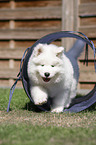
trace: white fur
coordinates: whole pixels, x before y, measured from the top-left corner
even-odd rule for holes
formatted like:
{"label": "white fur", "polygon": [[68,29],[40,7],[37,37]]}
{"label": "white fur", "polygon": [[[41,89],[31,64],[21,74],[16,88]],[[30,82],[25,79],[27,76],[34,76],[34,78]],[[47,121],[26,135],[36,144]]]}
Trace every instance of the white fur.
{"label": "white fur", "polygon": [[[28,68],[28,75],[30,82],[30,87],[31,97],[33,98],[34,102],[34,104],[39,105],[43,104],[43,103],[47,102],[49,95],[52,99],[51,110],[53,112],[62,112],[64,108],[69,106],[71,102],[71,99],[75,97],[76,95],[76,91],[78,80],[77,81],[74,77],[74,71],[71,63],[64,53],[64,48],[62,47],[57,47],[56,45],[50,44],[38,44],[34,49],[32,54],[30,58],[29,57]],[[47,76],[48,80],[47,78],[46,80],[45,73],[50,76]]]}

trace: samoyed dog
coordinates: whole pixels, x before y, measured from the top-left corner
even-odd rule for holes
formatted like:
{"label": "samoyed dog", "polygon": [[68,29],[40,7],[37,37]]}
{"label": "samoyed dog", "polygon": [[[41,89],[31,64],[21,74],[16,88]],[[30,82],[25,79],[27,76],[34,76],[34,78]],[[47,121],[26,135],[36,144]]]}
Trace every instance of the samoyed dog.
{"label": "samoyed dog", "polygon": [[[79,76],[79,70],[77,62],[77,59],[79,55],[82,51],[84,46],[84,43],[80,40],[78,40],[74,46],[68,51],[70,52],[65,53],[63,47],[59,47],[55,45],[51,44],[39,44],[36,46],[35,47],[29,59],[28,66],[28,74],[30,86],[30,90],[31,96],[33,100],[35,105],[40,105],[44,104],[48,101],[48,97],[52,98],[51,109],[52,112],[63,112],[63,109],[70,106],[71,100],[76,96],[76,92]],[[80,50],[76,50],[80,48]]]}

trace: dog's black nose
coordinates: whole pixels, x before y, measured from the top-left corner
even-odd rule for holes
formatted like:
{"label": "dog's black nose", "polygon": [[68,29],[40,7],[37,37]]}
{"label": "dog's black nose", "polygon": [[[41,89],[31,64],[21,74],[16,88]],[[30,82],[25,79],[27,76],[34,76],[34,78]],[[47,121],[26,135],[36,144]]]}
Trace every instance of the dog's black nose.
{"label": "dog's black nose", "polygon": [[47,72],[43,74],[47,77],[51,76],[50,75],[50,74],[51,73]]}

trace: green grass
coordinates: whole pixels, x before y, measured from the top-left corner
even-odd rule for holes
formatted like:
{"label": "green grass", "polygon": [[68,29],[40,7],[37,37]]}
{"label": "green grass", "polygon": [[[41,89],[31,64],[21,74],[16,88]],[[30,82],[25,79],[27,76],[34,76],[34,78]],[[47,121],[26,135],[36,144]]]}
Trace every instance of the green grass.
{"label": "green grass", "polygon": [[96,106],[93,110],[89,110],[78,113],[62,113],[58,114],[54,113],[38,112],[32,111],[31,106],[29,106],[29,100],[25,93],[23,89],[16,89],[13,96],[11,103],[11,111],[8,113],[6,112],[9,99],[9,89],[0,89],[0,145],[51,145],[65,145],[63,144],[70,145],[96,145]]}

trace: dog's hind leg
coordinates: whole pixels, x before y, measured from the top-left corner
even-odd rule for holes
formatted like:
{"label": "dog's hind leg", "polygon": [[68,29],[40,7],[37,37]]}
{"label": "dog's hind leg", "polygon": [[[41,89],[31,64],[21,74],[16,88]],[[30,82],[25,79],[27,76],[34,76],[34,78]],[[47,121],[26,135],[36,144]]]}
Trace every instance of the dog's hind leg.
{"label": "dog's hind leg", "polygon": [[58,94],[58,96],[54,97],[52,101],[51,112],[55,112],[60,113],[58,112],[63,112],[63,110],[66,106],[67,100],[69,100],[70,93],[69,89],[67,89],[63,91]]}
{"label": "dog's hind leg", "polygon": [[64,107],[68,108],[70,105],[73,98],[75,98],[76,94],[77,86],[77,82],[74,78],[72,81],[72,83],[69,96],[68,97],[66,100],[66,104],[65,102],[66,106]]}
{"label": "dog's hind leg", "polygon": [[77,86],[78,82],[74,77],[73,79],[71,89],[70,93],[69,106],[67,107],[69,107],[72,100],[72,99],[76,97]]}

